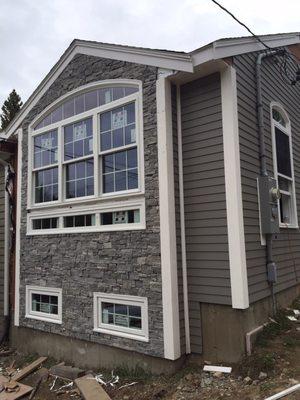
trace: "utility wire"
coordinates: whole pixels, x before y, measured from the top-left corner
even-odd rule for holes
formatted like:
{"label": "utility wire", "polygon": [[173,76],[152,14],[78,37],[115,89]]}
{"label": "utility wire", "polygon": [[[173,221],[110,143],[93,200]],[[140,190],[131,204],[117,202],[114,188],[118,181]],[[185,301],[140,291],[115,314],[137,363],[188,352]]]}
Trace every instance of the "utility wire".
{"label": "utility wire", "polygon": [[228,14],[237,22],[247,30],[255,39],[263,45],[266,49],[271,50],[271,48],[260,39],[256,34],[251,31],[249,27],[242,22],[236,17],[235,17],[233,13],[232,13],[218,2],[215,0],[210,0],[214,3],[224,11]]}

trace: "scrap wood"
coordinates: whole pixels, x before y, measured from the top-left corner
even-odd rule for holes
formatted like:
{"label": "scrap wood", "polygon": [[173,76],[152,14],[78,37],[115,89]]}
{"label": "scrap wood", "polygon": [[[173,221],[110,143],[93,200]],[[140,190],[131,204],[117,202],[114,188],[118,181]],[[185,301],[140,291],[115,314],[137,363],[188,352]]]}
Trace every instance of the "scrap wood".
{"label": "scrap wood", "polygon": [[227,373],[231,373],[232,369],[231,367],[215,366],[209,365],[205,365],[203,369],[204,371],[209,372],[218,372]]}
{"label": "scrap wood", "polygon": [[8,350],[4,350],[0,351],[0,357],[3,356],[8,356],[14,353],[14,350],[10,349]]}
{"label": "scrap wood", "polygon": [[81,394],[85,400],[111,400],[111,399],[101,386],[91,374],[89,374],[75,380],[75,382]]}
{"label": "scrap wood", "polygon": [[30,364],[23,368],[12,377],[15,381],[19,381],[26,377],[27,376],[36,369],[44,362],[47,360],[47,357],[41,357],[39,358]]}
{"label": "scrap wood", "polygon": [[76,380],[75,379],[85,375],[85,371],[82,370],[76,367],[68,366],[60,364],[57,365],[53,366],[52,366],[49,371],[51,375],[61,377],[59,378],[66,379],[72,381]]}
{"label": "scrap wood", "polygon": [[266,400],[275,400],[280,399],[287,396],[288,395],[297,391],[298,390],[300,390],[300,383],[299,383],[287,389],[272,396],[265,399]]}
{"label": "scrap wood", "polygon": [[291,321],[296,322],[297,320],[298,319],[293,316],[287,316],[287,318]]}
{"label": "scrap wood", "polygon": [[[17,384],[18,388],[19,389],[14,391],[8,392],[7,390],[3,390],[0,394],[0,400],[16,400],[22,397],[31,392],[33,388],[31,386],[25,385],[21,383],[17,382],[14,382]],[[5,383],[8,384],[8,383],[9,382]]]}

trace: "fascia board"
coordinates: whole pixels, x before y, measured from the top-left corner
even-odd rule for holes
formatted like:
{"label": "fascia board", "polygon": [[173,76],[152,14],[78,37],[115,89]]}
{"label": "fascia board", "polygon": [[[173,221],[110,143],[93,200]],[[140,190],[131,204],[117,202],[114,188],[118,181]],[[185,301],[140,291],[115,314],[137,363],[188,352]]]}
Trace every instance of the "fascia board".
{"label": "fascia board", "polygon": [[15,119],[4,133],[3,137],[7,138],[11,136],[21,124],[23,120],[29,112],[37,103],[52,84],[66,67],[76,54],[82,54],[111,59],[158,67],[177,71],[193,72],[193,66],[190,54],[177,54],[170,52],[161,52],[153,50],[144,49],[137,49],[123,46],[88,43],[85,43],[75,40],[66,51],[58,62],[54,66],[26,102]]}

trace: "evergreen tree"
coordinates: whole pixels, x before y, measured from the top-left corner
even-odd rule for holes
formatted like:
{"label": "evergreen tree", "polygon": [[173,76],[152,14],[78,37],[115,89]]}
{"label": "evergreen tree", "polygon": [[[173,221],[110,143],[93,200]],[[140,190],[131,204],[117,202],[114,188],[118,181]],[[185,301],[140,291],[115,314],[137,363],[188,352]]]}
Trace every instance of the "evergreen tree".
{"label": "evergreen tree", "polygon": [[9,124],[20,109],[23,103],[22,104],[21,98],[14,89],[13,90],[9,95],[7,99],[4,103],[1,109],[2,109],[1,120],[1,126],[0,130],[4,130]]}

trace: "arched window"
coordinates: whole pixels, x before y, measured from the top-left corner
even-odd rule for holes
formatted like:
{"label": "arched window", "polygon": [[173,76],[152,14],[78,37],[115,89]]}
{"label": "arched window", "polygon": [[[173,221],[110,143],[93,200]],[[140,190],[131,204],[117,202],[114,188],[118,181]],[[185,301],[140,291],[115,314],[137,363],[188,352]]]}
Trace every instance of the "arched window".
{"label": "arched window", "polygon": [[[140,82],[135,82],[118,80],[83,86],[58,100],[32,122],[29,132],[29,142],[28,207],[30,211],[29,232],[39,233],[44,232],[71,231],[75,228],[90,230],[107,230],[124,228],[130,225],[130,229],[141,228],[142,203],[141,199],[130,207],[127,199],[133,194],[135,198],[144,192],[143,163],[142,99]],[[92,213],[82,213],[82,206],[93,202],[93,209],[100,211]],[[125,196],[127,200],[118,207],[117,200]],[[48,218],[35,218],[35,213],[43,216],[42,209]],[[59,209],[59,215],[52,210]]]}
{"label": "arched window", "polygon": [[273,153],[274,173],[281,195],[279,202],[279,219],[281,227],[298,227],[296,204],[294,174],[293,164],[292,145],[291,124],[288,116],[284,109],[278,104],[274,103],[271,108],[272,144],[273,142]]}

